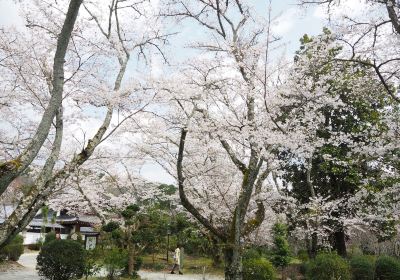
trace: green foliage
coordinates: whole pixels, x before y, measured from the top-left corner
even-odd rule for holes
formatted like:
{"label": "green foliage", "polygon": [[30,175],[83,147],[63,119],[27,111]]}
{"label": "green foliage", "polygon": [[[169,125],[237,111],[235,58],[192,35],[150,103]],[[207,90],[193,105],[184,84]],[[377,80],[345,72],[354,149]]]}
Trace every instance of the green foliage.
{"label": "green foliage", "polygon": [[50,232],[46,234],[45,237],[44,244],[46,244],[52,241],[57,239],[56,237],[56,233],[54,232]]}
{"label": "green foliage", "polygon": [[299,250],[297,254],[297,258],[303,262],[301,263],[304,263],[308,261],[309,260],[309,256],[307,251],[305,250]]}
{"label": "green foliage", "polygon": [[163,194],[171,196],[172,195],[176,193],[177,189],[174,185],[161,184],[158,188],[160,189]]}
{"label": "green foliage", "polygon": [[350,269],[348,264],[345,260],[335,253],[321,253],[316,256],[316,258],[308,263],[306,267],[306,280],[349,280],[351,279],[350,273]]}
{"label": "green foliage", "polygon": [[257,258],[255,259],[244,259],[243,262],[243,280],[273,280],[276,278],[276,274],[275,270],[273,266],[267,259],[263,258]]}
{"label": "green foliage", "polygon": [[353,280],[374,280],[375,264],[375,259],[373,256],[363,255],[359,255],[352,257],[350,260],[350,265],[351,269],[352,277]]}
{"label": "green foliage", "polygon": [[134,271],[139,271],[141,268],[143,264],[143,258],[141,257],[136,257],[135,260],[134,267]]}
{"label": "green foliage", "polygon": [[120,228],[120,227],[119,223],[118,223],[114,221],[111,221],[106,224],[102,226],[102,231],[110,233],[111,232]]}
{"label": "green foliage", "polygon": [[125,220],[127,220],[131,219],[139,212],[140,208],[139,206],[135,204],[132,204],[128,206],[121,212],[121,214]]}
{"label": "green foliage", "polygon": [[37,258],[37,269],[40,276],[53,280],[66,280],[79,279],[83,276],[85,260],[85,252],[81,244],[72,240],[55,240],[43,245],[41,250]]}
{"label": "green foliage", "polygon": [[400,261],[392,257],[386,256],[381,256],[376,260],[375,273],[375,279],[380,280],[396,280],[400,279]]}
{"label": "green foliage", "polygon": [[242,256],[243,260],[256,259],[261,258],[262,256],[259,251],[255,248],[249,248],[244,251]]}
{"label": "green foliage", "polygon": [[273,227],[272,231],[273,231],[274,246],[272,250],[272,256],[271,260],[273,264],[277,267],[286,267],[290,262],[290,253],[289,244],[287,240],[287,228],[285,224],[281,223],[276,223]]}
{"label": "green foliage", "polygon": [[[333,106],[327,103],[317,109],[316,113],[322,117],[315,136],[324,143],[314,151],[310,160],[292,150],[281,151],[279,155],[285,163],[283,179],[294,187],[284,190],[304,204],[310,201],[311,194],[307,179],[308,163],[311,167],[310,175],[316,194],[333,200],[354,195],[367,180],[370,185],[377,187],[377,191],[395,185],[387,179],[383,179],[381,167],[386,165],[384,156],[371,165],[372,160],[364,154],[354,150],[346,141],[337,146],[335,138],[337,134],[345,135],[359,146],[368,145],[374,141],[379,141],[379,135],[387,130],[387,125],[382,108],[389,106],[396,107],[384,92],[380,84],[371,74],[367,67],[356,63],[337,61],[342,49],[328,29],[324,29],[323,34],[314,37],[304,36],[301,40],[300,50],[296,52],[295,65],[302,73],[299,84],[312,77],[310,91],[323,87],[326,94],[342,102],[343,106]],[[380,219],[371,224],[371,228],[383,236],[378,235],[379,239],[389,238],[395,234],[391,216],[382,223]],[[295,108],[301,109],[301,102],[283,110],[282,119],[285,120]],[[340,229],[342,225],[334,218],[323,222],[320,228],[326,225]],[[304,227],[297,217],[289,217],[289,224],[294,227]],[[358,203],[362,212],[365,208],[370,214],[372,203],[362,201]],[[337,211],[336,216],[354,214],[344,206]],[[301,116],[297,115],[300,126],[308,124]],[[298,213],[305,216],[309,215],[308,210],[304,209]],[[370,101],[364,97],[369,95]],[[388,156],[393,157],[391,151]],[[336,246],[334,241],[331,245]]]}
{"label": "green foliage", "polygon": [[23,238],[21,235],[17,235],[10,243],[0,250],[0,260],[4,260],[7,259],[13,261],[17,261],[22,254],[24,250],[23,242]]}
{"label": "green foliage", "polygon": [[92,276],[101,270],[101,266],[98,264],[99,256],[99,251],[96,249],[92,250],[85,251],[85,256],[84,271],[83,275],[84,275],[86,280],[91,276]]}
{"label": "green foliage", "polygon": [[121,274],[123,270],[127,267],[128,255],[126,250],[118,248],[112,248],[103,251],[103,264],[107,271],[107,278],[111,280],[116,279],[117,276]]}

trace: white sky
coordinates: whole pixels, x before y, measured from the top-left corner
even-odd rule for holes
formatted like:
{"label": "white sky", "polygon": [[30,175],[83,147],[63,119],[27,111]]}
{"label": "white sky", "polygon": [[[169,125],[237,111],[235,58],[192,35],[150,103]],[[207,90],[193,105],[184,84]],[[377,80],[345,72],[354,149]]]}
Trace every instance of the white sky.
{"label": "white sky", "polygon": [[[292,56],[299,46],[299,39],[306,33],[310,35],[315,35],[321,33],[323,25],[323,13],[320,9],[312,8],[307,10],[299,8],[296,4],[296,0],[272,0],[272,8],[273,17],[278,17],[277,23],[273,28],[274,33],[282,37],[282,43],[286,43],[286,55]],[[0,0],[0,28],[9,27],[13,25],[18,27],[24,25],[23,19],[19,16],[17,7],[14,0]],[[162,168],[155,164],[146,164],[140,169],[140,174],[147,180],[166,183],[174,183],[174,181]],[[189,34],[192,36],[201,35],[195,25],[186,25],[183,32],[173,41],[178,42]],[[266,15],[268,11],[268,0],[251,0],[254,2],[258,12],[262,15]],[[0,127],[2,123],[0,119]]]}

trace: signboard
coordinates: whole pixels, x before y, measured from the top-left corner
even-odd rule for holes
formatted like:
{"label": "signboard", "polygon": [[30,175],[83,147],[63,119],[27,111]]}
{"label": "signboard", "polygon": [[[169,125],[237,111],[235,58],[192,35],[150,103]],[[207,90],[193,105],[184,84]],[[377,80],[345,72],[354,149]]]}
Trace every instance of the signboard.
{"label": "signboard", "polygon": [[85,245],[86,250],[91,250],[95,248],[96,246],[96,242],[97,240],[96,236],[86,236],[86,247]]}

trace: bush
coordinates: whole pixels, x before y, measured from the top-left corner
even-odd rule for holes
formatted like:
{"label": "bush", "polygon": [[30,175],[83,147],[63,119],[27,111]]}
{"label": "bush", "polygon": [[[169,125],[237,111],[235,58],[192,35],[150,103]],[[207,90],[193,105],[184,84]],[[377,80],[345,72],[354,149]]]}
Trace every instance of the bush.
{"label": "bush", "polygon": [[375,264],[375,258],[372,256],[363,255],[359,255],[351,258],[350,263],[351,271],[353,280],[374,280]]}
{"label": "bush", "polygon": [[285,224],[281,223],[276,223],[273,227],[272,231],[273,231],[274,246],[272,250],[272,255],[271,260],[273,264],[277,267],[283,268],[287,266],[290,262],[290,253],[289,244],[287,240],[287,228]]}
{"label": "bush", "polygon": [[119,223],[118,223],[114,221],[111,221],[106,224],[102,226],[102,230],[106,232],[110,233],[115,230],[119,229],[120,227]]}
{"label": "bush", "polygon": [[316,256],[316,258],[308,263],[306,267],[306,279],[311,280],[351,280],[349,265],[345,260],[335,253],[321,253]]}
{"label": "bush", "polygon": [[392,257],[386,256],[381,256],[376,260],[375,273],[375,279],[380,280],[396,280],[400,279],[400,262],[396,259]]}
{"label": "bush", "polygon": [[135,260],[134,267],[134,271],[139,271],[141,268],[143,264],[143,258],[141,257],[136,257]]}
{"label": "bush", "polygon": [[108,249],[104,251],[104,257],[103,262],[108,274],[107,277],[108,279],[112,280],[114,279],[123,272],[124,268],[126,268],[128,259],[128,255],[126,250],[124,250],[117,248],[111,248],[113,249]]}
{"label": "bush", "polygon": [[72,240],[53,240],[48,243],[43,245],[41,250],[37,258],[37,269],[39,275],[52,280],[65,280],[78,279],[82,277],[85,269],[85,252],[81,244]]}
{"label": "bush", "polygon": [[18,260],[24,251],[23,241],[23,237],[21,235],[17,235],[10,243],[0,250],[0,259],[4,260],[7,259],[13,261],[18,261]]}
{"label": "bush", "polygon": [[307,251],[305,250],[299,250],[297,254],[297,258],[303,262],[304,263],[308,261],[309,261],[309,256]]}
{"label": "bush", "polygon": [[85,251],[85,256],[84,271],[83,275],[86,280],[91,276],[95,275],[97,273],[101,270],[101,266],[98,263],[99,256],[99,252],[96,248],[92,250]]}
{"label": "bush", "polygon": [[257,259],[262,257],[262,256],[258,250],[254,248],[248,248],[250,249],[246,249],[243,254],[243,258],[244,260],[251,259]]}
{"label": "bush", "polygon": [[44,244],[46,244],[52,241],[57,239],[56,237],[56,233],[54,232],[50,232],[46,234],[45,237]]}
{"label": "bush", "polygon": [[255,259],[245,259],[243,262],[243,280],[274,280],[276,276],[276,274],[275,270],[273,266],[269,261],[264,258],[257,258]]}

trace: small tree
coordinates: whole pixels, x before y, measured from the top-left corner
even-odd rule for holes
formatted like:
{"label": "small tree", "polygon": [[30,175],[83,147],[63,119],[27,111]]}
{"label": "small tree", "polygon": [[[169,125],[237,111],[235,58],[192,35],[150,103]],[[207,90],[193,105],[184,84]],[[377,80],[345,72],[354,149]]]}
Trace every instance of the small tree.
{"label": "small tree", "polygon": [[272,258],[271,260],[274,265],[278,268],[282,269],[282,271],[289,264],[290,260],[290,253],[289,244],[287,240],[287,228],[285,224],[278,222],[273,226],[272,232],[273,230],[274,246],[272,252]]}
{"label": "small tree", "polygon": [[23,243],[23,238],[21,235],[17,235],[10,243],[0,250],[0,261],[3,259],[7,258],[9,260],[13,261],[17,261],[24,250]]}
{"label": "small tree", "polygon": [[101,267],[98,263],[98,252],[95,248],[94,250],[85,251],[85,255],[84,272],[83,274],[85,279],[86,280],[91,276],[92,276],[98,272],[100,271]]}
{"label": "small tree", "polygon": [[103,262],[105,267],[107,271],[107,279],[112,280],[116,279],[122,273],[126,266],[128,261],[128,253],[125,249],[115,248],[108,249],[103,252],[104,256]]}
{"label": "small tree", "polygon": [[39,276],[41,276],[51,280],[66,280],[79,279],[83,276],[85,263],[85,252],[81,244],[72,240],[54,240],[46,244],[44,244],[37,258],[37,268]]}

